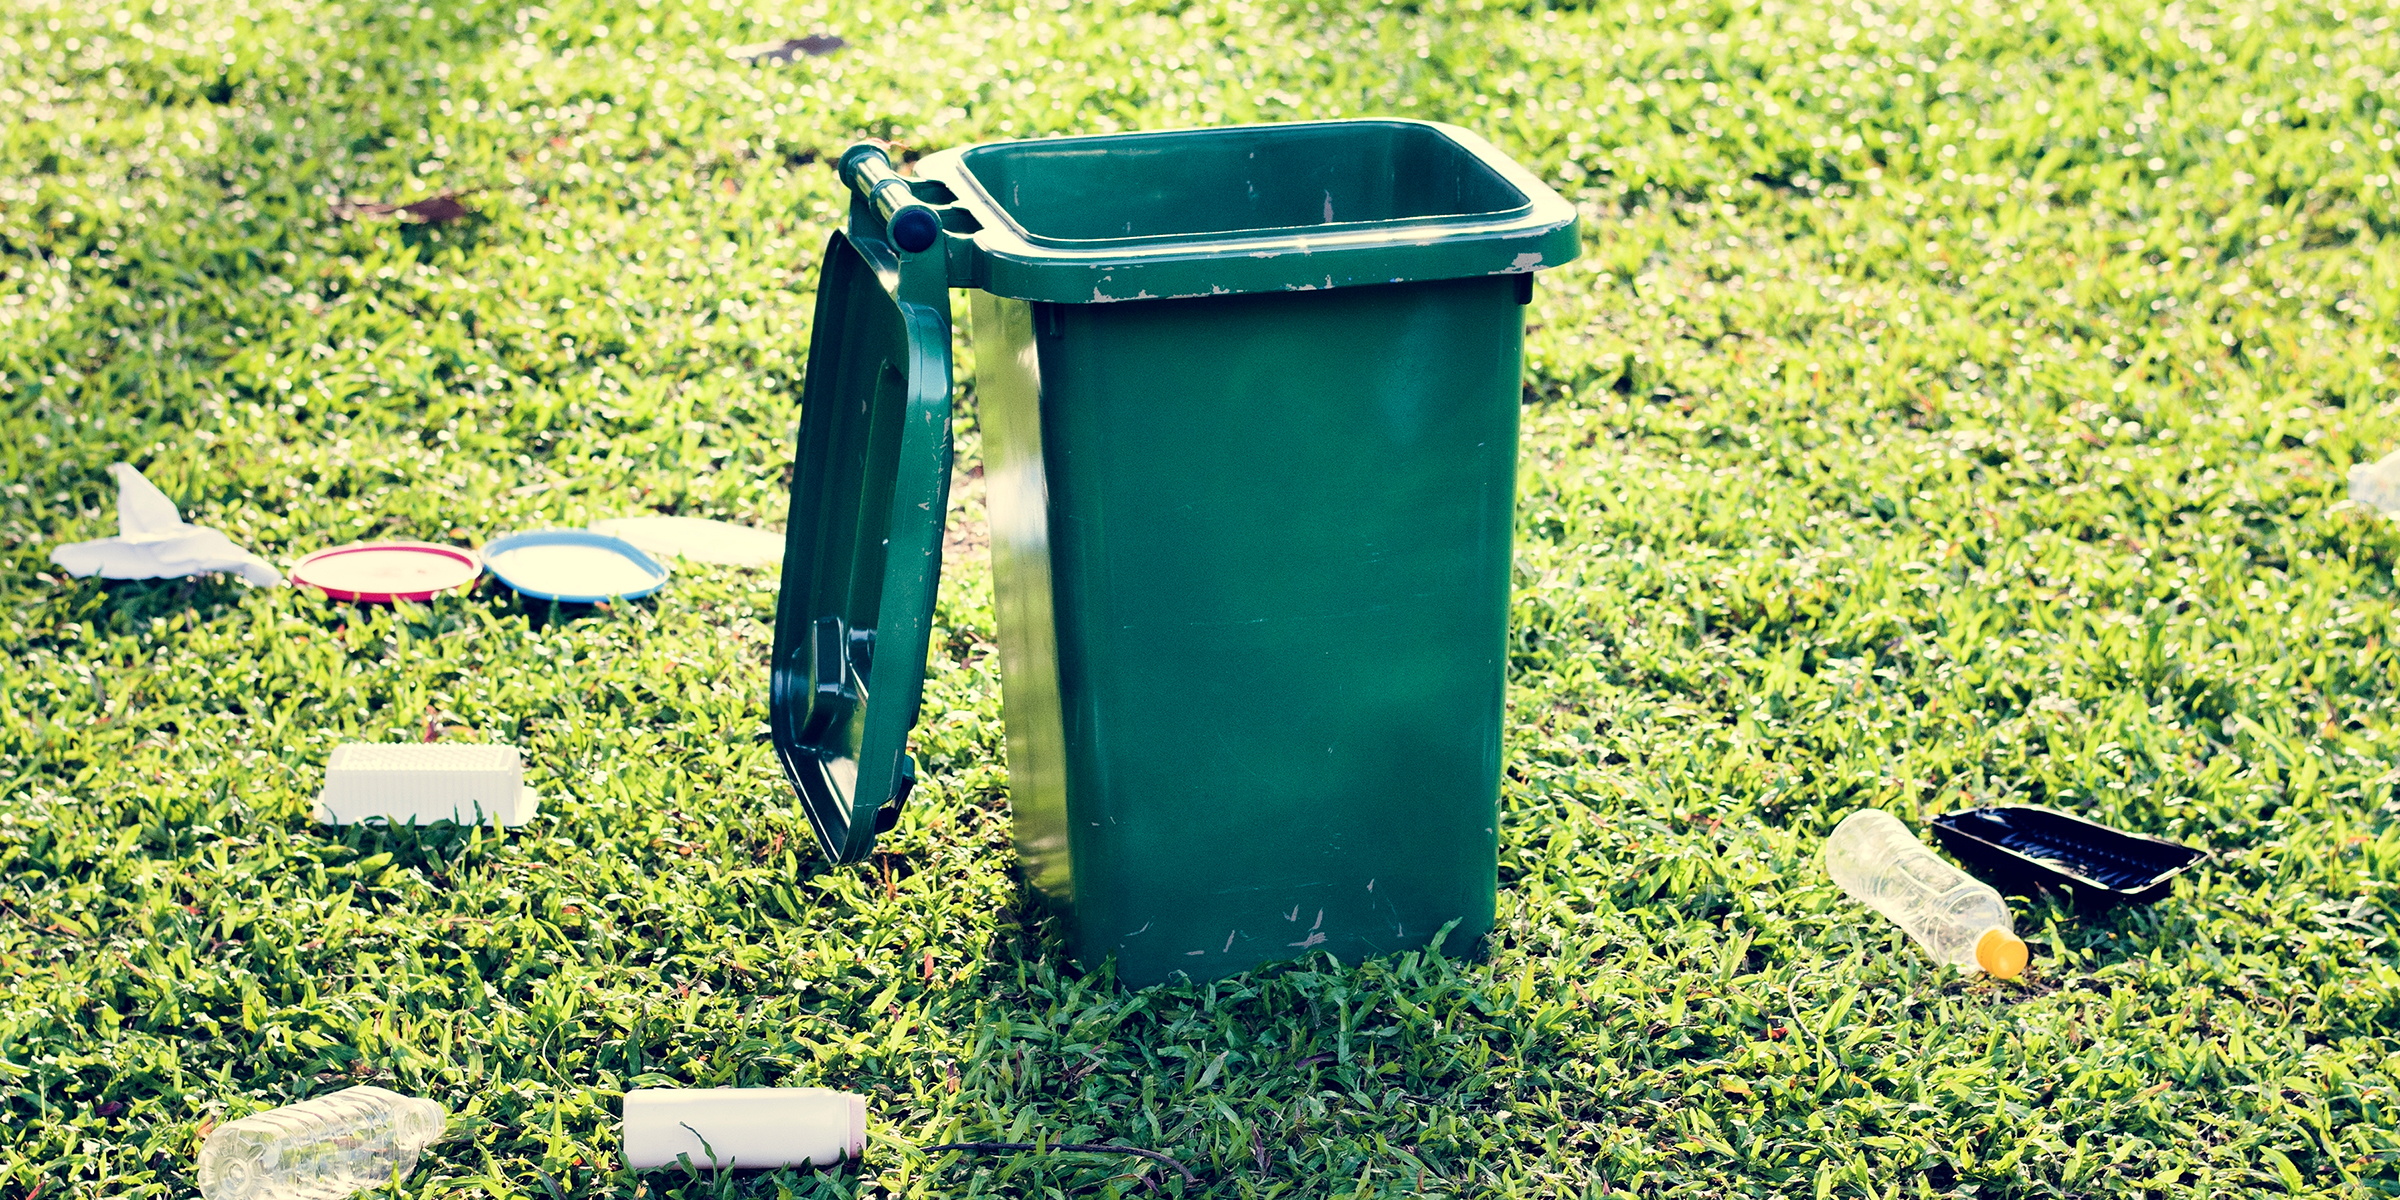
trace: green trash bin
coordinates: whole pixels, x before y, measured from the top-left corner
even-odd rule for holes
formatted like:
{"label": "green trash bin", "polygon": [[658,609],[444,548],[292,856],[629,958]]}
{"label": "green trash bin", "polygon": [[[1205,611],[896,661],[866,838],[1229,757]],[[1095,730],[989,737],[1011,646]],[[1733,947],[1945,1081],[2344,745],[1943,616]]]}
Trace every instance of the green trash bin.
{"label": "green trash bin", "polygon": [[904,742],[916,716],[940,554],[950,461],[949,289],[968,291],[978,371],[1014,822],[1023,871],[1063,917],[1077,958],[1138,986],[1182,976],[1202,980],[1321,950],[1346,960],[1424,946],[1447,926],[1452,950],[1469,948],[1492,922],[1523,312],[1535,271],[1570,261],[1578,247],[1573,207],[1471,132],[1430,122],[1358,120],[994,143],[936,154],[904,179],[874,143],[851,148],[839,166],[854,195],[850,223],[826,251],[806,380],[771,686],[772,739],[820,839],[837,861],[864,858],[914,782]]}

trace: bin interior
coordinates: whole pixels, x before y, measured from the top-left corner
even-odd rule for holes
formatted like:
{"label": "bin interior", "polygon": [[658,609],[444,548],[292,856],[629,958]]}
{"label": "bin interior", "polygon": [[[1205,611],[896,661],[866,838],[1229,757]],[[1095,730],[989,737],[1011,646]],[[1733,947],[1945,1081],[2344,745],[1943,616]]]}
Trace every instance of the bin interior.
{"label": "bin interior", "polygon": [[1406,122],[1345,121],[1001,143],[966,151],[962,165],[1029,242],[1069,244],[1220,240],[1246,233],[1488,219],[1523,212],[1532,201],[1466,148],[1432,127]]}

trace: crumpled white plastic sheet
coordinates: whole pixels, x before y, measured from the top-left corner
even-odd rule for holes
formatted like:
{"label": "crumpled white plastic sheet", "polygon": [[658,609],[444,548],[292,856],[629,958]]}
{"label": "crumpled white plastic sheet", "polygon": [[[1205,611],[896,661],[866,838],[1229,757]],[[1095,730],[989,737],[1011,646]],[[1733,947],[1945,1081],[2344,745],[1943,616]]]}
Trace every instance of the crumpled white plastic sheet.
{"label": "crumpled white plastic sheet", "polygon": [[2374,463],[2353,465],[2348,472],[2350,499],[2388,515],[2400,514],[2400,450]]}
{"label": "crumpled white plastic sheet", "polygon": [[184,523],[172,501],[131,464],[115,463],[109,469],[119,485],[118,508],[120,536],[58,546],[50,553],[50,561],[75,576],[117,579],[169,578],[228,571],[257,586],[282,584],[283,573],[267,561],[239,547],[220,531]]}

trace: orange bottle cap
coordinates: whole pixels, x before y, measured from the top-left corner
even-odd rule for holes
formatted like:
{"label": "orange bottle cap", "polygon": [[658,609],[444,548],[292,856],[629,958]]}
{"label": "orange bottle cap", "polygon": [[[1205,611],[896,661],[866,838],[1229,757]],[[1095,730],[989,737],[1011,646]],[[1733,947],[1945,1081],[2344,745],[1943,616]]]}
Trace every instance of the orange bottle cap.
{"label": "orange bottle cap", "polygon": [[2028,964],[2030,954],[2026,943],[2006,929],[1994,927],[1985,931],[1979,938],[1975,947],[1976,961],[1983,970],[1995,978],[2012,979],[2021,974]]}

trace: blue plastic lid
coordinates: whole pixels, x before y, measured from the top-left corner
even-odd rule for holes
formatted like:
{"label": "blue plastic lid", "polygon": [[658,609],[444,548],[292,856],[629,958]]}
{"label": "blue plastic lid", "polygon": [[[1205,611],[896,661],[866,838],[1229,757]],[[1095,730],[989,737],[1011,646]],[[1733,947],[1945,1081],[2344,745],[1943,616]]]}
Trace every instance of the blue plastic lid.
{"label": "blue plastic lid", "polygon": [[662,586],[670,575],[669,568],[624,539],[587,530],[551,529],[504,534],[491,540],[481,549],[485,566],[494,575],[525,597],[575,603],[593,603],[646,596]]}

